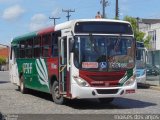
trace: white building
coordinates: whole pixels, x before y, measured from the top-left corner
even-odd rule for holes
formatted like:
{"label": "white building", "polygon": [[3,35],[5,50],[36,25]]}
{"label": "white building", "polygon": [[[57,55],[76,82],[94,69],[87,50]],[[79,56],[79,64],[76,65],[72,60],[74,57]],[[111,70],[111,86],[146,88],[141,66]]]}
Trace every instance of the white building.
{"label": "white building", "polygon": [[148,35],[151,36],[151,42],[150,40],[151,48],[150,50],[152,51],[156,50],[160,50],[160,19],[143,19],[139,20],[139,30],[147,34],[145,35],[148,36]]}

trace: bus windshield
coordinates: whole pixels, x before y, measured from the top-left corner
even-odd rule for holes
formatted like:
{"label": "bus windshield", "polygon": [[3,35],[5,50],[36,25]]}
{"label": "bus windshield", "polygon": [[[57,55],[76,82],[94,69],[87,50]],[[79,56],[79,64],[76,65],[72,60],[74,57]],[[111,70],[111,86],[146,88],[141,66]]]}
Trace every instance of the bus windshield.
{"label": "bus windshield", "polygon": [[79,69],[85,70],[102,71],[112,71],[125,70],[133,68],[135,63],[134,57],[135,53],[134,48],[135,50],[135,43],[132,37],[116,36],[118,37],[109,36],[91,35],[87,36],[83,35],[85,36],[77,36],[76,35],[73,49],[74,51],[74,62],[75,66]]}
{"label": "bus windshield", "polygon": [[146,59],[145,61],[146,57],[146,50],[142,48],[137,48],[136,61],[136,68],[139,69],[145,69],[145,65]]}

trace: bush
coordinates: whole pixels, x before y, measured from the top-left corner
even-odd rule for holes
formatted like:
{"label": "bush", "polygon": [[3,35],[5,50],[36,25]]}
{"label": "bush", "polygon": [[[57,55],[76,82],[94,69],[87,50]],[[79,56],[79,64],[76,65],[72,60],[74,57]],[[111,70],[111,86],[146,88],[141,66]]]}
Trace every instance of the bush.
{"label": "bush", "polygon": [[2,57],[0,57],[0,65],[6,64],[6,58]]}

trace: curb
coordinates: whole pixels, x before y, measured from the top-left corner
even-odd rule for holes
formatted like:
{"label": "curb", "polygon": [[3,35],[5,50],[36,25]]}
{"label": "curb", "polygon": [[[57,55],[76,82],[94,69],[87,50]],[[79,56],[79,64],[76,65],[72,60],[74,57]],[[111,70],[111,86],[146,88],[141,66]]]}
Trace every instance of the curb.
{"label": "curb", "polygon": [[150,86],[150,89],[156,90],[160,91],[160,86]]}

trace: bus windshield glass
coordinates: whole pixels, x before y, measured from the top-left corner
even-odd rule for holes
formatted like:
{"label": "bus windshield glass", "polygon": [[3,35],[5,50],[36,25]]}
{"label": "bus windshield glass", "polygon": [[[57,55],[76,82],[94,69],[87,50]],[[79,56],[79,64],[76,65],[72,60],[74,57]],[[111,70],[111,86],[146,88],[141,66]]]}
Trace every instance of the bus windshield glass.
{"label": "bus windshield glass", "polygon": [[99,35],[93,36],[95,35],[92,35],[88,36],[77,36],[76,35],[73,49],[74,55],[74,62],[75,66],[79,69],[85,70],[100,71],[114,71],[125,70],[133,68],[135,64],[134,55],[135,57],[135,50],[134,52],[135,47],[135,43],[133,39],[133,37],[125,37],[119,36],[115,37],[109,36],[97,36]]}
{"label": "bus windshield glass", "polygon": [[145,49],[137,48],[136,59],[136,68],[139,69],[145,69],[145,65],[146,59],[145,61],[146,57],[146,50]]}

